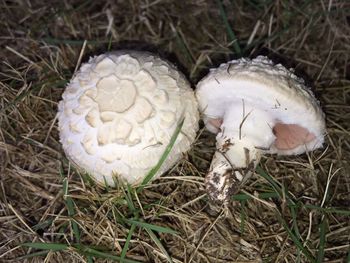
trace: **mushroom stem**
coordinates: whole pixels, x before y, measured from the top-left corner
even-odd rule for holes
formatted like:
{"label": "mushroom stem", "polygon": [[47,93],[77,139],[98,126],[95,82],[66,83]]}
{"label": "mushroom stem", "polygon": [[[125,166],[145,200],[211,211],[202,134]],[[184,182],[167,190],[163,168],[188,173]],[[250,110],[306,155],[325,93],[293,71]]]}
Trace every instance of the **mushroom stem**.
{"label": "mushroom stem", "polygon": [[217,136],[216,150],[208,173],[206,177],[206,185],[207,191],[211,199],[217,201],[227,201],[231,195],[239,191],[240,187],[254,172],[256,166],[260,160],[261,155],[264,149],[268,149],[275,139],[272,129],[276,121],[272,119],[265,112],[246,104],[237,103],[231,105],[225,112],[221,129]]}

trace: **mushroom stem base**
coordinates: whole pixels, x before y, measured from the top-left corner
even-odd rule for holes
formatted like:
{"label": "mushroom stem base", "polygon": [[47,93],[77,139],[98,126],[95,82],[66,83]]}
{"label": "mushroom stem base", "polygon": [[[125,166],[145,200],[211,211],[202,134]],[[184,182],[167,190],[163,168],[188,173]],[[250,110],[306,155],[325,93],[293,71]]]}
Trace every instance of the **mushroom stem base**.
{"label": "mushroom stem base", "polygon": [[219,138],[217,141],[217,150],[214,155],[209,171],[205,178],[206,190],[211,200],[222,202],[228,201],[230,196],[238,192],[241,187],[254,172],[256,166],[260,159],[261,151],[255,148],[254,145],[246,140],[242,140],[231,138]]}

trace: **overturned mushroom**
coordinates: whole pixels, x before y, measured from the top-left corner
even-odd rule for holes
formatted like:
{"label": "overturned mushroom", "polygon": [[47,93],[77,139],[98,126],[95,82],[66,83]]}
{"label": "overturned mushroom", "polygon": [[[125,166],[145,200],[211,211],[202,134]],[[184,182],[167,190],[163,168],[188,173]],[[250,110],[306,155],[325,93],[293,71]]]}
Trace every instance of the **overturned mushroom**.
{"label": "overturned mushroom", "polygon": [[217,149],[213,158],[206,180],[207,191],[211,199],[221,201],[227,200],[231,194],[235,193],[254,171],[257,164],[262,154],[267,153],[286,155],[300,154],[306,151],[311,151],[322,146],[325,132],[325,122],[324,115],[317,100],[308,88],[304,85],[304,81],[296,76],[280,64],[276,65],[266,57],[260,56],[252,60],[246,59],[234,60],[213,70],[197,84],[196,94],[206,127],[210,131],[217,134]]}
{"label": "overturned mushroom", "polygon": [[171,64],[155,55],[146,52],[130,51],[117,51],[108,53],[91,58],[88,63],[83,64],[71,81],[62,95],[63,99],[59,104],[58,118],[59,122],[60,140],[67,157],[78,167],[87,172],[99,182],[114,185],[113,175],[117,176],[124,181],[134,185],[141,183],[148,171],[153,168],[161,157],[180,121],[185,118],[181,131],[167,159],[160,168],[155,177],[165,172],[177,161],[181,158],[183,152],[188,150],[195,137],[198,126],[198,115],[197,104],[193,91],[184,76]]}

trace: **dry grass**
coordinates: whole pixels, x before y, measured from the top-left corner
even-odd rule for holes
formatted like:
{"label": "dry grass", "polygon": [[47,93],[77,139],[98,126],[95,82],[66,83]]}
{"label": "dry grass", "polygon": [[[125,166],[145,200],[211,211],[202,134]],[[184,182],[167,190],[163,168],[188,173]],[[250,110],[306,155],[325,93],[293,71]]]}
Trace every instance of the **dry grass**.
{"label": "dry grass", "polygon": [[[166,0],[86,1],[49,1],[45,4],[36,0],[10,1],[2,0],[0,4],[0,41],[1,45],[0,84],[0,262],[108,262],[126,252],[126,258],[142,262],[180,262],[333,262],[345,262],[350,259],[350,162],[350,4],[347,0],[331,1],[316,0],[300,1],[265,0],[224,1],[223,6],[229,24],[224,24],[225,16],[220,7],[220,1],[199,0],[179,1]],[[86,61],[89,55],[124,47],[134,47],[159,52],[178,65],[194,84],[212,67],[239,55],[250,56],[266,54],[275,60],[296,68],[296,72],[310,82],[326,113],[328,132],[325,148],[311,154],[288,158],[268,156],[262,161],[260,170],[241,193],[233,198],[228,210],[209,206],[203,184],[203,176],[208,168],[214,149],[215,137],[203,130],[193,148],[173,170],[147,187],[137,197],[131,193],[128,197],[124,189],[103,189],[93,185],[70,167],[59,143],[55,117],[57,104],[65,84],[75,69],[84,40],[88,40],[82,60]],[[44,255],[25,259],[20,257],[42,250],[19,246],[26,242],[62,243],[65,249],[50,251]],[[153,225],[132,227],[131,219]],[[126,242],[130,229],[135,231],[130,233],[130,242]],[[172,230],[177,233],[160,233]]]}

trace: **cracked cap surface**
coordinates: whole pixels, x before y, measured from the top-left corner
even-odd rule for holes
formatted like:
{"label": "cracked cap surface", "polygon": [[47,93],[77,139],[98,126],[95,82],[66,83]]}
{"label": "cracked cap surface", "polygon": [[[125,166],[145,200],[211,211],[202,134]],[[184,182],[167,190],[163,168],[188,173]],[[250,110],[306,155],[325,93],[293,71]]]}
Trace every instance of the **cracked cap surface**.
{"label": "cracked cap surface", "polygon": [[67,86],[58,107],[58,113],[60,140],[67,156],[75,165],[89,173],[99,182],[114,185],[113,175],[117,175],[123,180],[131,184],[141,183],[147,172],[157,164],[178,124],[184,116],[184,124],[172,150],[157,174],[158,176],[167,170],[180,158],[182,153],[188,150],[195,137],[199,119],[196,100],[188,82],[182,74],[171,64],[155,55],[146,52],[130,51],[117,51],[90,58],[89,62],[82,65],[80,69]]}

